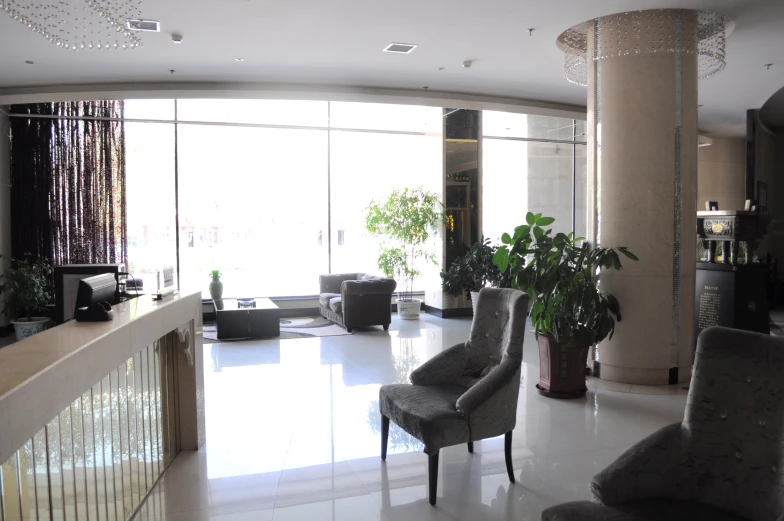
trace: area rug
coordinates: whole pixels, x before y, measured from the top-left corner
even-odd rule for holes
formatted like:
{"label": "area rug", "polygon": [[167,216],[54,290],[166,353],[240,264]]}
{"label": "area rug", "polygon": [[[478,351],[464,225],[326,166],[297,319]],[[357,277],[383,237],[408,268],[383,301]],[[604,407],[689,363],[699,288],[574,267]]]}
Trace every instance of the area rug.
{"label": "area rug", "polygon": [[[321,316],[316,316],[312,317],[302,317],[280,318],[280,339],[310,338],[314,337],[337,336],[348,335],[350,334],[343,328]],[[214,323],[205,323],[203,329],[204,342],[209,343],[232,342],[249,340],[249,338],[218,339],[216,327]]]}

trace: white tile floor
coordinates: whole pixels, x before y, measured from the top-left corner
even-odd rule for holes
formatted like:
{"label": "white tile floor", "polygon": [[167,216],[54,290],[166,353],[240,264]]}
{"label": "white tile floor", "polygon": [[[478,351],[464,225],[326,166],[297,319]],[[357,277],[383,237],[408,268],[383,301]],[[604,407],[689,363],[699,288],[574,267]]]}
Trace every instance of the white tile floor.
{"label": "white tile floor", "polygon": [[419,323],[394,319],[391,331],[358,332],[350,336],[214,344],[205,346],[207,446],[203,451],[179,454],[137,516],[141,520],[175,521],[354,520],[538,520],[541,510],[559,502],[589,498],[589,479],[634,443],[659,428],[682,418],[686,396],[680,386],[650,389],[589,379],[589,391],[585,399],[564,401],[540,397],[534,386],[538,379],[538,355],[533,334],[526,336],[523,375],[512,447],[517,484],[510,484],[504,468],[503,437],[476,443],[473,455],[462,445],[441,450],[437,507],[428,505],[426,485],[426,458],[418,441],[391,425],[387,464],[380,461],[380,418],[378,410],[378,388],[382,383],[405,382],[411,370],[436,353],[468,337],[470,319],[442,320],[425,314]]}

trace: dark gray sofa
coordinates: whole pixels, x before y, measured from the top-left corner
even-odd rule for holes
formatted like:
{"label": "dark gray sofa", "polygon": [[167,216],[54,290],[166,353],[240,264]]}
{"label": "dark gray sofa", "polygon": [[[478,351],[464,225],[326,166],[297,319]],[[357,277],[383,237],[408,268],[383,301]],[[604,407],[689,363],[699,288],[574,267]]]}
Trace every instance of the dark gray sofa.
{"label": "dark gray sofa", "polygon": [[320,284],[319,307],[321,314],[326,318],[344,327],[350,333],[354,327],[360,327],[381,325],[387,331],[391,322],[391,298],[397,283],[392,279],[379,277],[362,273],[342,273],[344,274],[320,275],[319,280]]}
{"label": "dark gray sofa", "polygon": [[543,511],[542,521],[784,521],[784,339],[762,334],[712,326],[699,335],[693,374],[683,421],[663,428],[635,445],[593,479],[591,486],[594,502],[574,502],[555,506]]}

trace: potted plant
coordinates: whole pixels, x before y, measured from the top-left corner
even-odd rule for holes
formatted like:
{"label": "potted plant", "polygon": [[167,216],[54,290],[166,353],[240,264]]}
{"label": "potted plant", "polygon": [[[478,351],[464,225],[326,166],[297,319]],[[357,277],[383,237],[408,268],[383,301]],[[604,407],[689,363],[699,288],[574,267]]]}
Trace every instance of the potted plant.
{"label": "potted plant", "polygon": [[436,258],[434,253],[425,248],[426,242],[438,231],[443,220],[443,206],[436,194],[419,187],[414,189],[405,188],[393,191],[386,200],[381,202],[372,200],[367,208],[366,228],[370,233],[385,238],[380,248],[379,267],[387,277],[391,277],[403,282],[402,286],[403,290],[398,293],[398,314],[405,319],[418,319],[422,300],[413,298],[413,287],[415,279],[421,274],[417,261],[436,264]]}
{"label": "potted plant", "polygon": [[498,247],[490,245],[490,240],[484,238],[474,244],[461,256],[455,259],[446,271],[441,271],[442,287],[447,294],[457,297],[465,294],[467,299],[471,300],[475,312],[478,291],[488,285],[495,287],[511,287],[507,271],[503,274],[493,261],[494,255]]}
{"label": "potted plant", "polygon": [[615,297],[598,289],[598,276],[601,269],[622,269],[620,255],[634,261],[638,258],[624,247],[591,249],[586,243],[580,244],[584,239],[561,233],[552,235],[552,230],[542,228],[553,223],[555,219],[528,212],[525,224],[515,228],[513,237],[505,233],[502,237],[503,245],[499,247],[493,259],[501,271],[510,270],[512,287],[528,293],[531,298],[530,318],[538,341],[540,357],[540,381],[537,387],[542,395],[563,398],[581,397],[586,393],[585,372],[588,349],[608,337],[612,339],[616,321],[621,321],[620,305]]}
{"label": "potted plant", "polygon": [[34,316],[35,312],[40,312],[50,300],[50,296],[47,285],[53,270],[47,259],[43,259],[33,262],[26,260],[13,259],[4,273],[0,275],[0,292],[5,298],[5,308],[3,312],[11,321],[15,329],[17,340],[21,340],[44,330],[50,319],[44,316]]}

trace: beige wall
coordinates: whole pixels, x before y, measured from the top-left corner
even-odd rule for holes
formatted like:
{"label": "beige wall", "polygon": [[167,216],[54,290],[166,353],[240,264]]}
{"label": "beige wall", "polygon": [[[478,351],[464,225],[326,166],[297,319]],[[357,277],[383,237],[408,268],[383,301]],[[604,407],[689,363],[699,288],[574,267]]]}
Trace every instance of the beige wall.
{"label": "beige wall", "polygon": [[698,148],[698,167],[697,210],[706,210],[705,201],[717,201],[721,210],[743,210],[745,202],[745,179],[746,141],[742,138],[723,138],[715,137],[711,146],[702,147]]}
{"label": "beige wall", "polygon": [[[10,198],[10,156],[9,119],[4,113],[0,112],[0,254],[10,257],[11,253]],[[9,322],[4,315],[0,314],[0,325],[5,325]],[[0,262],[0,273],[2,273],[4,263]]]}

